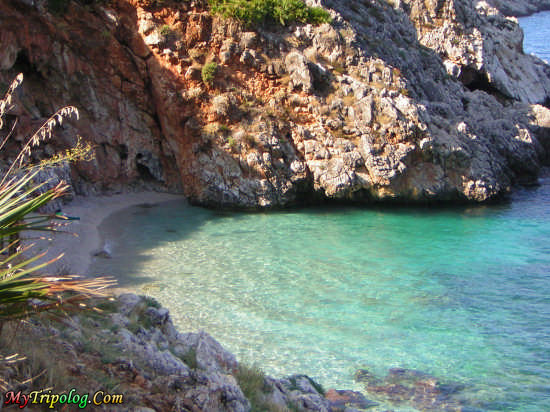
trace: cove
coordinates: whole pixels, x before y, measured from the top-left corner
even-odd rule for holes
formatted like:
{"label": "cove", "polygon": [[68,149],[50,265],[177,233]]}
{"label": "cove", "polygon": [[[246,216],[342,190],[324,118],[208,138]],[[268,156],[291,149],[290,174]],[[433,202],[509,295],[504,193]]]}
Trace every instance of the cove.
{"label": "cove", "polygon": [[[322,207],[263,213],[218,212],[172,202],[154,206],[134,207],[107,218],[100,227],[104,241],[112,251],[112,260],[95,259],[89,273],[115,275],[123,289],[153,296],[169,309],[176,324],[182,331],[206,330],[244,362],[258,364],[269,374],[280,376],[296,373],[307,373],[326,387],[364,389],[354,382],[354,372],[362,367],[381,377],[392,367],[412,368],[465,386],[460,395],[473,410],[539,412],[549,410],[550,397],[550,177],[542,177],[538,187],[517,190],[508,202],[499,205],[437,209],[395,208]],[[550,12],[544,12],[518,20],[525,31],[525,50],[549,61],[548,45]],[[381,404],[370,411],[414,411],[410,404]]]}
{"label": "cove", "polygon": [[540,187],[518,190],[509,202],[501,205],[439,209],[325,207],[264,213],[217,212],[171,202],[152,207],[135,207],[107,218],[99,228],[113,252],[113,259],[95,261],[90,273],[115,275],[122,287],[155,297],[170,310],[176,324],[182,331],[205,329],[244,362],[260,364],[267,373],[279,376],[298,372],[309,374],[327,387],[360,388],[354,384],[353,373],[363,367],[382,377],[390,367],[407,367],[466,385],[467,402],[487,411],[508,410],[543,411],[550,403],[550,180],[542,178]]}

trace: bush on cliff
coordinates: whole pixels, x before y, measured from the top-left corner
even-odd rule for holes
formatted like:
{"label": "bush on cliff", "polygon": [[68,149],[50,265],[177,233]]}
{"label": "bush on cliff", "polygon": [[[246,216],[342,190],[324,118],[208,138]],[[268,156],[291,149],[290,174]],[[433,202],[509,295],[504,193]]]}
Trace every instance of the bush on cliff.
{"label": "bush on cliff", "polygon": [[202,79],[205,84],[211,86],[213,83],[215,76],[217,72],[218,68],[217,64],[215,62],[211,62],[206,64],[202,67],[201,74]]}
{"label": "bush on cliff", "polygon": [[326,10],[319,7],[310,7],[300,0],[209,0],[211,11],[216,14],[219,14],[227,18],[234,18],[249,26],[273,22],[284,26],[294,22],[304,23],[319,24],[332,21],[330,15]]}

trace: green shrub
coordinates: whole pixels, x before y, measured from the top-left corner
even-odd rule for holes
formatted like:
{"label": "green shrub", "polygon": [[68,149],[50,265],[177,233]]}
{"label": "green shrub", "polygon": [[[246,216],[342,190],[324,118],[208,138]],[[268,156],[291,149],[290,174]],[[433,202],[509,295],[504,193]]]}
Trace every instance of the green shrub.
{"label": "green shrub", "polygon": [[[36,182],[40,171],[48,167],[47,163],[29,164],[29,156],[34,148],[42,142],[51,138],[53,129],[66,118],[79,115],[76,108],[69,106],[59,110],[38,129],[27,141],[7,171],[0,173],[0,299],[0,332],[5,322],[27,317],[34,312],[52,310],[62,306],[66,307],[72,304],[78,305],[79,301],[89,297],[109,284],[104,278],[92,280],[83,280],[68,276],[46,277],[36,273],[56,259],[41,263],[37,262],[46,255],[46,251],[38,254],[29,251],[33,245],[19,247],[19,232],[31,230],[48,231],[58,231],[52,219],[63,219],[54,215],[38,214],[40,208],[67,193],[69,187],[63,181],[48,190],[46,186],[47,182]],[[14,93],[24,79],[21,73],[16,78],[0,102],[0,129],[4,126],[3,119],[15,105],[12,101]],[[57,163],[70,160],[74,156],[68,150],[67,154],[57,156]],[[56,163],[53,156],[50,162]]]}
{"label": "green shrub", "polygon": [[251,412],[272,410],[265,400],[265,394],[271,392],[271,388],[266,384],[264,371],[255,366],[251,367],[243,364],[239,364],[238,370],[235,376],[239,386],[245,396],[251,403]]}
{"label": "green shrub", "polygon": [[249,26],[272,22],[285,25],[295,22],[303,23],[320,24],[331,21],[330,14],[325,10],[319,7],[309,7],[301,0],[209,0],[212,13],[221,15],[227,18],[234,18]]}
{"label": "green shrub", "polygon": [[218,130],[220,133],[225,135],[229,134],[231,130],[228,126],[224,124],[220,124]]}
{"label": "green shrub", "polygon": [[159,28],[159,34],[165,38],[169,36],[173,33],[173,31],[169,25],[167,23]]}
{"label": "green shrub", "polygon": [[217,64],[215,62],[211,62],[206,64],[202,67],[201,74],[201,76],[204,83],[208,85],[212,85],[214,79],[217,72],[218,68]]}
{"label": "green shrub", "polygon": [[235,138],[234,138],[230,136],[230,137],[227,138],[227,143],[228,143],[231,150],[235,150],[237,148],[238,144]]}
{"label": "green shrub", "polygon": [[320,7],[309,7],[308,10],[308,20],[307,22],[315,25],[319,25],[325,23],[330,23],[332,19],[330,15],[327,11]]}

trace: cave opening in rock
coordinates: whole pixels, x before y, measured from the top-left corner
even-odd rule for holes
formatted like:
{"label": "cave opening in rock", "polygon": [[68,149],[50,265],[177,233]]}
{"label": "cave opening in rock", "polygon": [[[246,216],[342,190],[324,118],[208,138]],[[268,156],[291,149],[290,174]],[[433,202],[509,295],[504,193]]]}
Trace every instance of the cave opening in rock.
{"label": "cave opening in rock", "polygon": [[143,165],[138,163],[136,166],[140,179],[147,182],[156,181],[156,180],[147,167]]}
{"label": "cave opening in rock", "polygon": [[498,98],[505,98],[506,96],[500,91],[491,84],[486,73],[477,70],[469,67],[464,67],[461,72],[458,79],[471,91],[480,90],[484,91]]}
{"label": "cave opening in rock", "polygon": [[18,54],[13,67],[18,73],[22,73],[27,78],[32,75],[37,75],[41,77],[39,72],[37,68],[30,60],[26,51],[22,49]]}
{"label": "cave opening in rock", "polygon": [[151,171],[146,162],[146,157],[142,153],[138,153],[135,158],[136,168],[138,172],[140,179],[146,182],[158,181],[158,180]]}

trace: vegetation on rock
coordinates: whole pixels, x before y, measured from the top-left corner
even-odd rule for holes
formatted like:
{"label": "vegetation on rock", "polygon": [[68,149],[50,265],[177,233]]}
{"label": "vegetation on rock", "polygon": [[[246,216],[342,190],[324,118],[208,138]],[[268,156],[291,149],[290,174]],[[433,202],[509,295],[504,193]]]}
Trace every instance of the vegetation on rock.
{"label": "vegetation on rock", "polygon": [[212,85],[214,79],[217,72],[218,68],[217,64],[215,62],[212,62],[205,64],[202,68],[201,72],[201,76],[204,83],[210,86]]}
{"label": "vegetation on rock", "polygon": [[[4,174],[0,182],[0,242],[2,242],[0,264],[0,331],[4,321],[25,317],[34,312],[48,310],[74,301],[90,295],[107,284],[103,278],[90,281],[78,280],[71,276],[29,276],[51,263],[51,261],[35,265],[46,253],[25,257],[31,246],[19,247],[19,233],[26,230],[56,231],[59,225],[52,223],[56,216],[36,213],[41,208],[53,200],[65,195],[69,187],[63,180],[51,188],[47,189],[48,182],[36,183],[36,179],[41,171],[54,164],[70,160],[80,159],[89,155],[90,146],[80,146],[74,151],[68,150],[65,155],[57,155],[48,161],[34,165],[29,163],[28,159],[31,153],[31,149],[50,137],[53,128],[62,122],[65,117],[79,114],[75,107],[64,107],[44,123],[40,129],[30,137],[10,167]],[[7,94],[0,102],[0,129],[5,125],[1,119],[13,108],[12,95],[24,78],[20,74],[8,90]],[[8,133],[2,144],[1,149],[12,134]],[[74,293],[70,298],[66,295],[70,292]]]}
{"label": "vegetation on rock", "polygon": [[212,12],[228,18],[234,18],[249,26],[255,25],[259,25],[270,22],[274,22],[284,26],[294,22],[315,24],[316,25],[332,21],[330,15],[326,10],[319,7],[310,7],[300,0],[209,0],[210,7]]}
{"label": "vegetation on rock", "polygon": [[169,25],[165,24],[159,28],[159,34],[165,38],[169,37],[173,32],[173,31]]}

